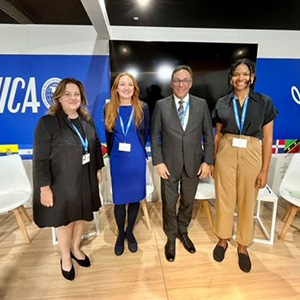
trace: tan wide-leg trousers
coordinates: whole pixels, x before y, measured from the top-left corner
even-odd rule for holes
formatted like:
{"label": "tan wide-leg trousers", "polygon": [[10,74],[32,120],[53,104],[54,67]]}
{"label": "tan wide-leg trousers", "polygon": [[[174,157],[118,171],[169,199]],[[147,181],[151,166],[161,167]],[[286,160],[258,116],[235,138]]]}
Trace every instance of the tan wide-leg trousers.
{"label": "tan wide-leg trousers", "polygon": [[226,240],[232,236],[233,224],[233,217],[236,205],[238,214],[237,227],[237,241],[240,245],[247,246],[253,242],[253,225],[254,210],[258,194],[258,189],[256,186],[256,180],[262,166],[262,148],[260,140],[257,138],[245,136],[240,137],[247,140],[247,148],[238,148],[232,146],[233,138],[239,138],[239,135],[225,134],[219,143],[218,151],[216,156],[215,169],[216,197],[216,213],[215,232],[218,237]]}

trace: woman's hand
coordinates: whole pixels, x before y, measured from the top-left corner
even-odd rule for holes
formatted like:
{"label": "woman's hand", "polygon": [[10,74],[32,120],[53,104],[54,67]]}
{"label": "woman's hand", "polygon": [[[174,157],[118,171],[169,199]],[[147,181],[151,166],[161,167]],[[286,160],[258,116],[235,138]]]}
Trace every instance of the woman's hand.
{"label": "woman's hand", "polygon": [[51,189],[50,186],[40,187],[40,198],[41,204],[47,207],[52,207],[54,203],[53,198],[53,194]]}
{"label": "woman's hand", "polygon": [[265,172],[261,171],[258,176],[257,179],[257,186],[259,189],[263,189],[266,186],[267,182],[268,176],[267,172]]}
{"label": "woman's hand", "polygon": [[100,169],[99,171],[98,169],[97,174],[98,183],[101,184],[103,179],[102,171]]}

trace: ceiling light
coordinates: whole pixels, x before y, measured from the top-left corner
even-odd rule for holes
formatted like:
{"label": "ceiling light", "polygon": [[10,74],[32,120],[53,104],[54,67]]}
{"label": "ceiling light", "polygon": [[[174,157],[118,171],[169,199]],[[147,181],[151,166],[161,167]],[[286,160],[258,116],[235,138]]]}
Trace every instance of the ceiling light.
{"label": "ceiling light", "polygon": [[134,16],[133,19],[134,21],[138,21],[139,19],[139,17],[138,16]]}
{"label": "ceiling light", "polygon": [[149,0],[137,0],[137,1],[141,6],[145,6],[149,4]]}

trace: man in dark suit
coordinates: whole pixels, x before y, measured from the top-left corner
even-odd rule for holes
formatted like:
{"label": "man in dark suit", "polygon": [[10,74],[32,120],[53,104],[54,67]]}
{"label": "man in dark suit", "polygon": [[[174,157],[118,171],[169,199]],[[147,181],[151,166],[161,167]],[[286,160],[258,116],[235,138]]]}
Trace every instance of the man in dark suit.
{"label": "man in dark suit", "polygon": [[[211,174],[211,168],[214,158],[214,141],[211,118],[206,101],[202,99],[189,94],[189,91],[192,86],[192,69],[188,66],[183,65],[176,68],[172,74],[172,83],[173,95],[158,101],[156,104],[152,119],[151,131],[152,145],[152,155],[153,165],[156,166],[158,174],[161,178],[161,191],[163,207],[163,229],[168,238],[165,248],[165,256],[168,261],[174,261],[175,257],[175,245],[176,237],[178,237],[187,251],[191,253],[195,253],[196,249],[193,243],[188,236],[188,226],[191,220],[193,207],[193,203],[197,188],[199,178],[203,178]],[[180,183],[180,205],[177,214],[176,207],[178,199],[178,191]]]}

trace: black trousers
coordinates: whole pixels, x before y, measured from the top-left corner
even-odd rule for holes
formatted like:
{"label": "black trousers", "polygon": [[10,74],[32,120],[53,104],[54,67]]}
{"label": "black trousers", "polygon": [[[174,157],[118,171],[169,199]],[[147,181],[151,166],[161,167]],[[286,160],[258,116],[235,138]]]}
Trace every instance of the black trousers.
{"label": "black trousers", "polygon": [[[167,180],[161,178],[161,190],[163,209],[163,229],[169,240],[174,241],[178,234],[187,233],[187,230],[192,217],[194,199],[199,181],[197,175],[193,177],[188,177],[184,167],[183,168],[180,176],[176,177],[171,174]],[[179,194],[178,195],[179,182],[180,184],[180,200],[178,212],[177,211],[177,205]]]}

